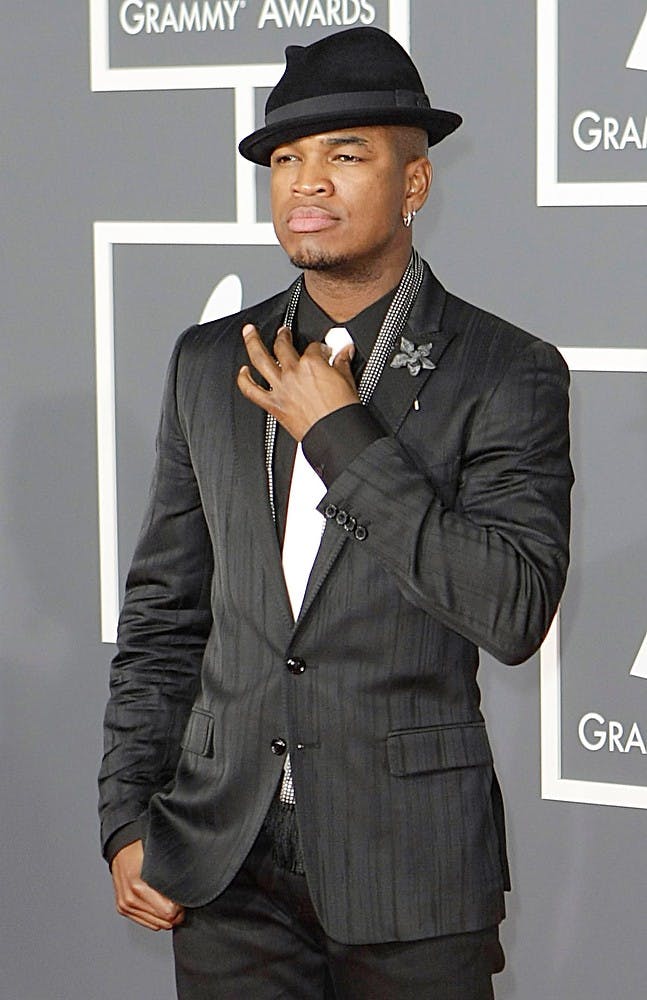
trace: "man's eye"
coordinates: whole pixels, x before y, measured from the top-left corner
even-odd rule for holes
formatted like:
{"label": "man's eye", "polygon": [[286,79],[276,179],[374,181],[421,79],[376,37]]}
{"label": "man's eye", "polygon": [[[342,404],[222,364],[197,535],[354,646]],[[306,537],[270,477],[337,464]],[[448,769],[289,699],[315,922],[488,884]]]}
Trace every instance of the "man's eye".
{"label": "man's eye", "polygon": [[296,159],[294,155],[290,154],[280,154],[272,158],[272,163],[279,165],[285,163],[294,161]]}
{"label": "man's eye", "polygon": [[356,155],[339,153],[336,158],[337,159],[342,162],[360,162],[360,157]]}

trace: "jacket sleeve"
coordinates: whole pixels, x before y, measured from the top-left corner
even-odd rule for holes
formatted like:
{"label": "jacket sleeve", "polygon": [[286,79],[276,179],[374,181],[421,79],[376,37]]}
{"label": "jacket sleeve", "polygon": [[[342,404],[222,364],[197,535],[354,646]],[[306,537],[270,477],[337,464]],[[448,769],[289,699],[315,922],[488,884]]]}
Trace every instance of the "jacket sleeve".
{"label": "jacket sleeve", "polygon": [[570,516],[569,496],[573,478],[569,457],[568,402],[569,372],[557,350],[535,339],[515,355],[490,392],[483,394],[471,415],[462,455],[458,456],[458,488],[456,504],[444,507],[434,487],[394,436],[384,437],[367,446],[333,482],[319,508],[322,513],[344,509],[366,528],[366,539],[349,538],[350,544],[366,546],[392,575],[405,598],[450,628],[509,664],[523,662],[539,647],[549,627],[563,589],[567,569]]}
{"label": "jacket sleeve", "polygon": [[178,418],[176,391],[178,365],[183,341],[180,337],[168,369],[156,447],[156,461],[148,505],[127,581],[117,640],[118,650],[111,667],[110,694],[104,722],[104,754],[99,777],[101,829],[103,851],[113,834],[137,820],[146,809],[152,795],[173,779],[184,729],[197,690],[205,645],[211,628],[210,587],[213,569],[211,545],[187,443]]}

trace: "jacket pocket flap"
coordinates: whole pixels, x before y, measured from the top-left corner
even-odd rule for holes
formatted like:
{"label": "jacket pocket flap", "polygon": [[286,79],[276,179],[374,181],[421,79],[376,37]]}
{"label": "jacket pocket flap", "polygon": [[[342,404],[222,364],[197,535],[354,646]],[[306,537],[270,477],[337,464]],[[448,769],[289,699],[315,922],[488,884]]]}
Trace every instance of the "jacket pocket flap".
{"label": "jacket pocket flap", "polygon": [[393,732],[387,738],[387,752],[390,772],[396,777],[419,773],[491,764],[492,756],[484,722],[470,723],[420,728]]}
{"label": "jacket pocket flap", "polygon": [[181,743],[182,748],[201,756],[209,757],[213,755],[213,747],[212,743],[214,720],[211,714],[203,710],[194,708],[191,712]]}

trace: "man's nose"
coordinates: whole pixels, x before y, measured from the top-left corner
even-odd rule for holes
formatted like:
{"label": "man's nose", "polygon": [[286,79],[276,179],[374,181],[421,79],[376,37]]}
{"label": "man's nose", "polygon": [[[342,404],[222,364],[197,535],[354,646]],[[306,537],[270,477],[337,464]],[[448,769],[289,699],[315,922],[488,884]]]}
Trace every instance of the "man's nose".
{"label": "man's nose", "polygon": [[321,164],[315,163],[302,162],[293,181],[293,192],[305,195],[328,195],[332,193],[334,189],[334,185]]}

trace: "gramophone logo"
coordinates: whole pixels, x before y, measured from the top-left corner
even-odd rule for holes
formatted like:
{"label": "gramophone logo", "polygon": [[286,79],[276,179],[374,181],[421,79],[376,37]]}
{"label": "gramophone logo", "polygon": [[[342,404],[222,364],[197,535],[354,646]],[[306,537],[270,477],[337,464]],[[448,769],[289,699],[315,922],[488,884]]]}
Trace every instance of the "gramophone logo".
{"label": "gramophone logo", "polygon": [[647,71],[647,12],[628,59],[627,64],[627,68]]}
{"label": "gramophone logo", "polygon": [[585,4],[564,0],[538,0],[538,92],[537,201],[539,205],[647,205],[647,56],[647,14],[644,0],[629,0],[615,7],[612,19],[604,0],[590,0]]}

